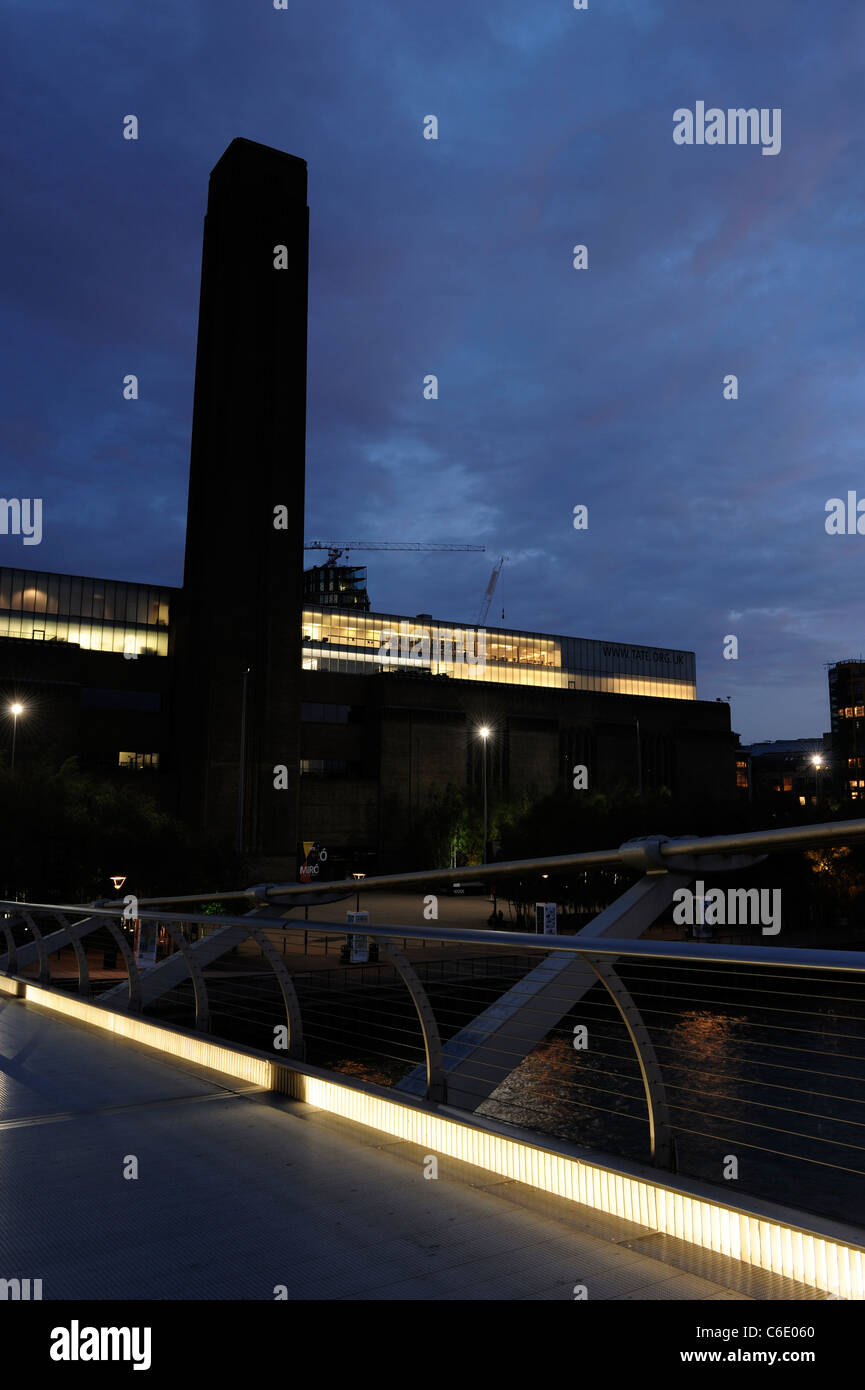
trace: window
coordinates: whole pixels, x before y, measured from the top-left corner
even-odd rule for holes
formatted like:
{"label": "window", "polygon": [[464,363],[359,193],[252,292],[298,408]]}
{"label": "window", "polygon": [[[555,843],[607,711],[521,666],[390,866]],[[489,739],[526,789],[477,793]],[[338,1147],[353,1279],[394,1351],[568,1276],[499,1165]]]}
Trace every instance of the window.
{"label": "window", "polygon": [[305,722],[334,723],[348,723],[351,716],[352,706],[334,704],[302,702],[301,707],[301,719]]}
{"label": "window", "polygon": [[161,699],[159,692],[152,692],[90,688],[84,688],[81,692],[81,707],[87,709],[118,710],[141,712],[159,712]]}
{"label": "window", "polygon": [[300,763],[300,776],[327,777],[343,777],[353,775],[355,770],[352,765],[343,760],[325,759],[302,759]]}
{"label": "window", "polygon": [[159,753],[149,753],[127,752],[121,751],[118,755],[118,766],[124,770],[158,770],[159,764]]}

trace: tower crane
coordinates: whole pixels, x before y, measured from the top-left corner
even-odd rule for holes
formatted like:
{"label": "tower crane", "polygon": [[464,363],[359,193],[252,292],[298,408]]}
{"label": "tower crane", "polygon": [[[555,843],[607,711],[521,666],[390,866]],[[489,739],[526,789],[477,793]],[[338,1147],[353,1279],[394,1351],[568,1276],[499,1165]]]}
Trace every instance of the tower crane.
{"label": "tower crane", "polygon": [[502,556],[493,570],[486,590],[477,625],[478,627],[483,626],[486,619],[494,592],[505,561],[508,557]]}
{"label": "tower crane", "polygon": [[304,544],[304,550],[328,550],[327,565],[337,565],[342,555],[348,555],[350,550],[386,551],[477,552],[484,552],[486,547],[476,545],[409,542],[353,541],[331,542],[314,541]]}

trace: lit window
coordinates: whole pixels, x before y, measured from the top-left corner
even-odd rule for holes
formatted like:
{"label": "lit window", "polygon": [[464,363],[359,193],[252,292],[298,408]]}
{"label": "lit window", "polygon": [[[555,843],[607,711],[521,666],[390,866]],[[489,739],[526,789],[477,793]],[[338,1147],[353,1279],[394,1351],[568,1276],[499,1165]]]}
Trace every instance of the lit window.
{"label": "lit window", "polygon": [[124,770],[157,770],[159,765],[159,753],[149,753],[127,752],[121,751],[118,755],[118,766]]}

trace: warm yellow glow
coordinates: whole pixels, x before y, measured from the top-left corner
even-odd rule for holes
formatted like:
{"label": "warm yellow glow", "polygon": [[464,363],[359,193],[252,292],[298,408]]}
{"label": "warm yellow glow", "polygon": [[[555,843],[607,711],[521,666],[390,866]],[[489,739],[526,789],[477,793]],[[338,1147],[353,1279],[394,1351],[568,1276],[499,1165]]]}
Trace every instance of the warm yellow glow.
{"label": "warm yellow glow", "polygon": [[299,1072],[291,1072],[291,1084],[278,1087],[298,1099],[357,1122],[531,1186],[798,1281],[843,1299],[861,1300],[865,1294],[865,1250],[656,1183],[499,1136],[450,1119]]}
{"label": "warm yellow glow", "polygon": [[485,740],[490,736],[491,730],[486,726],[481,726],[478,731],[481,737]]}
{"label": "warm yellow glow", "polygon": [[166,629],[145,628],[102,623],[97,620],[85,621],[77,617],[60,617],[26,613],[0,613],[0,636],[77,645],[83,649],[132,654],[168,655],[168,633]]}
{"label": "warm yellow glow", "polygon": [[0,976],[0,992],[24,996],[26,1001],[189,1062],[280,1093],[382,1132],[544,1191],[792,1279],[845,1300],[865,1300],[865,1248],[825,1237],[777,1217],[762,1216],[660,1181],[623,1172],[485,1130],[478,1125],[426,1109],[422,1102],[379,1096],[242,1049],[145,1021],[137,1016],[120,1013],[21,980]]}
{"label": "warm yellow glow", "polygon": [[13,703],[10,707],[10,712],[17,718],[23,711],[23,706],[19,703]]}
{"label": "warm yellow glow", "polygon": [[614,656],[612,670],[570,670],[563,658],[562,639],[540,634],[480,628],[379,614],[351,612],[308,606],[302,611],[302,668],[349,674],[376,674],[381,671],[420,671],[453,679],[680,699],[696,699],[695,681],[656,674],[625,675],[616,673]]}
{"label": "warm yellow glow", "polygon": [[272,1089],[272,1062],[268,1057],[242,1051],[208,1040],[204,1035],[186,1034],[145,1021],[140,1016],[113,1012],[72,996],[66,996],[25,981],[22,985],[25,1000],[115,1035],[196,1064]]}
{"label": "warm yellow glow", "polygon": [[85,649],[133,655],[168,655],[169,598],[167,594],[148,586],[57,574],[42,574],[35,577],[25,571],[5,568],[0,576],[0,636],[49,643],[73,644]]}

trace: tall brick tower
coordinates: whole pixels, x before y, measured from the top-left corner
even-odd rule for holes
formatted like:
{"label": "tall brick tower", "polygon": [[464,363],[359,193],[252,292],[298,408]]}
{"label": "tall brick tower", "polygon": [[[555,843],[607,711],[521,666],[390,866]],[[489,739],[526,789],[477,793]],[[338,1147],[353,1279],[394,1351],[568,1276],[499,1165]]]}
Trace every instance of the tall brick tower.
{"label": "tall brick tower", "polygon": [[188,821],[237,840],[263,872],[293,875],[296,838],[305,450],[308,254],[307,168],[304,160],[245,139],[234,139],[211,172],[204,230],[184,581],[177,627],[175,712],[181,809]]}

